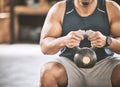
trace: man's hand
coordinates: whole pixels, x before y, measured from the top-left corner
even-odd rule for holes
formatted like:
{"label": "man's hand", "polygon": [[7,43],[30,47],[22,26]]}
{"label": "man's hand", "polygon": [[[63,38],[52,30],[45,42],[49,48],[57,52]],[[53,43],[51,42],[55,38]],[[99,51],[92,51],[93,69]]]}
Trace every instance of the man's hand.
{"label": "man's hand", "polygon": [[91,46],[101,48],[105,46],[106,42],[106,36],[104,36],[101,32],[97,31],[88,30],[87,32],[91,32],[88,37],[88,41],[89,39],[91,43]]}
{"label": "man's hand", "polygon": [[79,31],[72,31],[66,35],[64,39],[65,43],[65,44],[68,48],[72,48],[76,46],[79,46],[82,39],[83,41],[84,37],[83,34],[86,32],[82,30],[77,30]]}

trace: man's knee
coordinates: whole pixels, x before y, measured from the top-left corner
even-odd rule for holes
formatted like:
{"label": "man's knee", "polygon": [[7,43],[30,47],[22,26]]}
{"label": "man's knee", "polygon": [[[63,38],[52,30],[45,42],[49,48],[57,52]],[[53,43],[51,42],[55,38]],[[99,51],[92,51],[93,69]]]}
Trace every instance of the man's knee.
{"label": "man's knee", "polygon": [[[41,78],[40,76],[41,82],[42,84],[46,83],[46,84],[55,85],[53,84],[59,85],[63,85],[67,84],[67,74],[65,69],[63,65],[59,63],[55,62],[48,62],[50,63],[46,63],[42,69],[41,72]],[[47,83],[46,82],[47,80]]]}
{"label": "man's knee", "polygon": [[118,64],[114,69],[112,73],[111,80],[114,87],[120,87],[120,64]]}

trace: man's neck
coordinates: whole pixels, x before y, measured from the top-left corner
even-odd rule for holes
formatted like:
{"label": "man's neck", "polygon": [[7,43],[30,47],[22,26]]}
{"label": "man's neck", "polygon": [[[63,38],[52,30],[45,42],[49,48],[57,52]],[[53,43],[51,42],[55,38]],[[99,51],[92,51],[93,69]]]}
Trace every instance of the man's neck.
{"label": "man's neck", "polygon": [[78,1],[80,0],[75,0],[75,1],[74,5],[75,3],[75,8],[80,15],[83,16],[87,16],[93,13],[97,5],[97,0],[95,0],[91,1],[88,5],[84,5],[80,2]]}

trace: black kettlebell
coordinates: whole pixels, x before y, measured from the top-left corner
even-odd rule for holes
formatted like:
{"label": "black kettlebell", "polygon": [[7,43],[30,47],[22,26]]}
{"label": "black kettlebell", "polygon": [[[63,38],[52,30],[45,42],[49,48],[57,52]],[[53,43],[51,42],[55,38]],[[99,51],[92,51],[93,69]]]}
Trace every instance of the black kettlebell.
{"label": "black kettlebell", "polygon": [[80,68],[91,68],[96,64],[97,58],[96,54],[94,50],[94,48],[83,47],[83,48],[78,47],[74,47],[74,48],[76,52],[75,56],[74,57],[74,61],[76,65]]}
{"label": "black kettlebell", "polygon": [[[90,47],[92,48],[84,47],[83,48],[77,47],[72,48],[76,51],[76,53],[74,57],[74,61],[76,65],[80,68],[91,68],[96,64],[97,58],[96,54],[94,50],[97,48],[95,47]],[[86,38],[93,32],[87,32],[83,34],[82,34],[84,38]]]}

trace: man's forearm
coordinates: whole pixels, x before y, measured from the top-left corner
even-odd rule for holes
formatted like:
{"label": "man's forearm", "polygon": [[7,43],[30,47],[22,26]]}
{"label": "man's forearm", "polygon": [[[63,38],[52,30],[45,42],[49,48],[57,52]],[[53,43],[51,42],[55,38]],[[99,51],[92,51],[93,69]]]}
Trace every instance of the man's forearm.
{"label": "man's forearm", "polygon": [[56,38],[46,37],[48,38],[43,39],[40,43],[42,52],[45,54],[54,54],[58,52],[58,51],[64,47],[65,47],[65,43],[64,45],[65,41],[64,43],[64,37]]}

